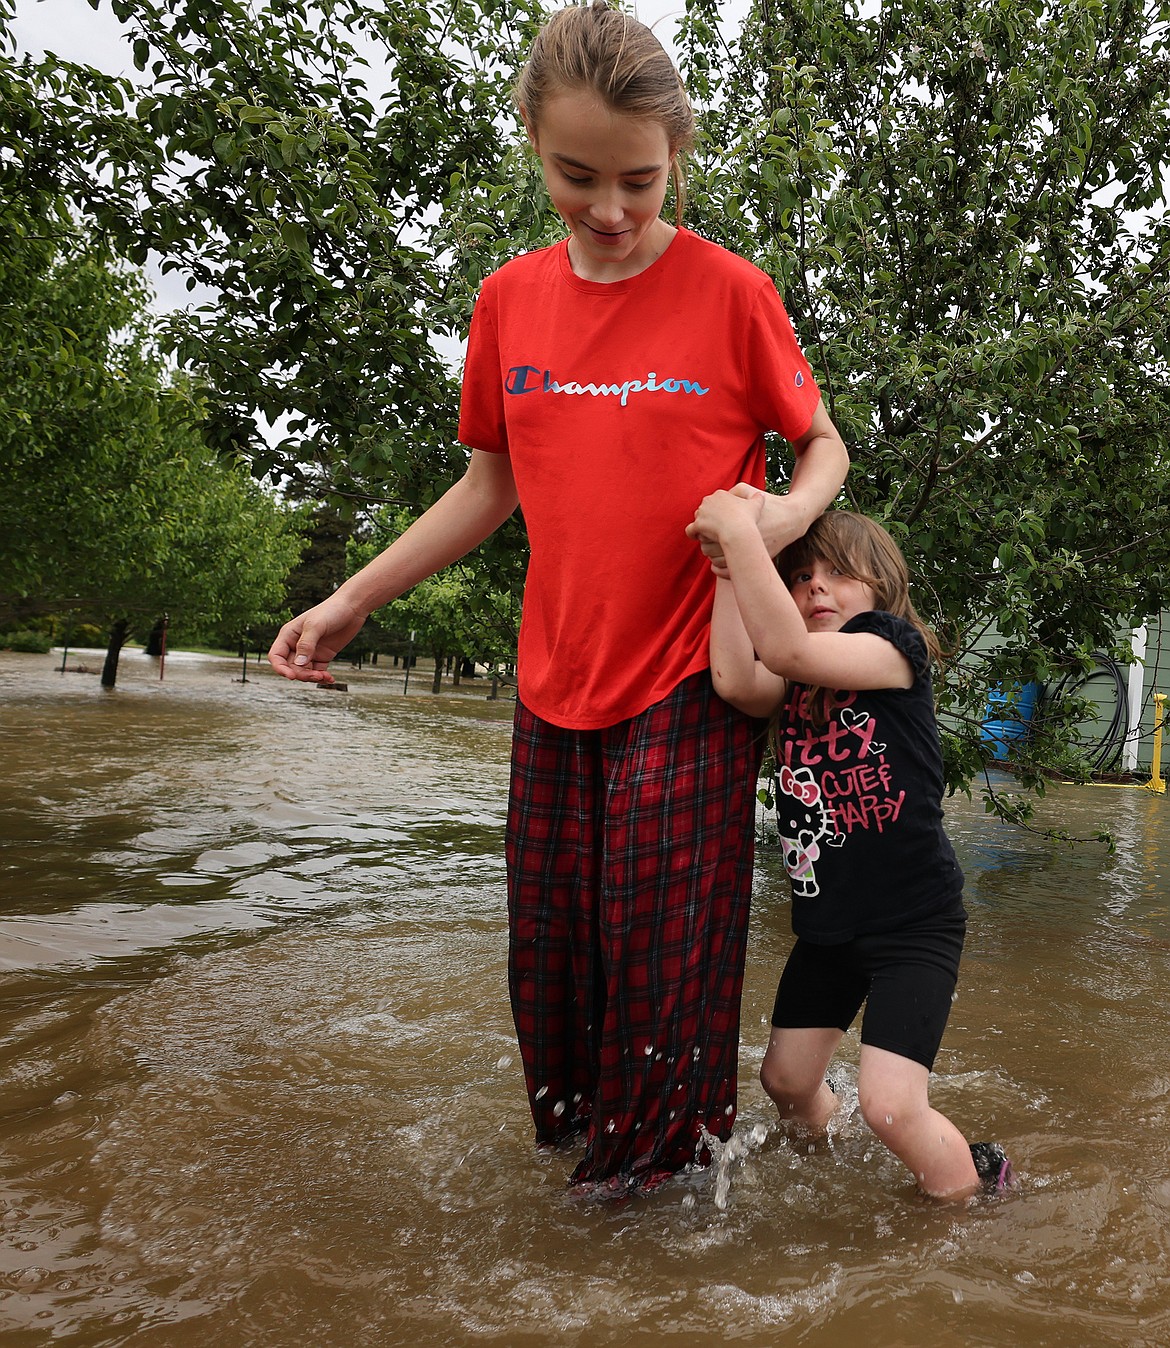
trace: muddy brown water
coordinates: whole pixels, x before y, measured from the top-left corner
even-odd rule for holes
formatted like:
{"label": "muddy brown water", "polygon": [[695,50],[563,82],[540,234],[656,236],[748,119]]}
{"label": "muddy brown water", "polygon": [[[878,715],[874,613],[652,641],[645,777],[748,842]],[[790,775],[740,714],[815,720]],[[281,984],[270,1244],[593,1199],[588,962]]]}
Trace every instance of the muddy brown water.
{"label": "muddy brown water", "polygon": [[763,847],[758,865],[742,1032],[740,1114],[733,1143],[716,1166],[621,1207],[578,1204],[564,1192],[573,1154],[535,1155],[506,999],[502,827],[511,706],[477,690],[437,696],[386,671],[351,676],[348,694],[293,687],[250,665],[172,654],[161,684],[156,662],[129,652],[112,694],[93,675],[56,672],[61,657],[0,654],[0,1329],[5,1345],[277,1345],[762,1345],[887,1348],[1170,1344],[1170,1063],[1164,1011],[1170,966],[1170,801],[1136,789],[1064,788],[1046,798],[1041,817],[1080,833],[1112,828],[1119,848],[1058,846],[985,817],[980,801],[952,800],[947,818],[968,878],[970,933],[962,983],[932,1089],[936,1100],[972,1138],[999,1138],[1015,1158],[1020,1187],[1006,1198],[947,1208],[925,1201],[856,1115],[854,1036],[843,1051],[846,1121],[821,1152],[801,1156],[781,1138],[756,1078],[777,973],[790,942],[788,902],[775,848]]}

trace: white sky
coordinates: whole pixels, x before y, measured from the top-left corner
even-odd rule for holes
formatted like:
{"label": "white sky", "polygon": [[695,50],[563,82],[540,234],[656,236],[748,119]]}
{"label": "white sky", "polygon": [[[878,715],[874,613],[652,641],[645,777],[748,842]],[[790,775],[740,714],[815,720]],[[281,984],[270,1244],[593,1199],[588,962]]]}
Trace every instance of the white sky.
{"label": "white sky", "polygon": [[[84,0],[17,0],[16,16],[11,28],[21,49],[38,54],[48,49],[67,59],[97,66],[109,73],[135,77],[131,51],[121,37],[121,27],[106,3],[96,11]],[[684,13],[683,0],[636,0],[635,9],[638,17],[654,29],[664,44],[670,46],[675,26]],[[735,0],[724,7],[728,20],[747,11],[747,0]]]}
{"label": "white sky", "polygon": [[111,74],[135,75],[130,47],[121,40],[121,27],[107,6],[95,12],[84,0],[17,0],[16,15],[11,27],[19,48],[37,54],[49,50],[69,60],[93,65]]}

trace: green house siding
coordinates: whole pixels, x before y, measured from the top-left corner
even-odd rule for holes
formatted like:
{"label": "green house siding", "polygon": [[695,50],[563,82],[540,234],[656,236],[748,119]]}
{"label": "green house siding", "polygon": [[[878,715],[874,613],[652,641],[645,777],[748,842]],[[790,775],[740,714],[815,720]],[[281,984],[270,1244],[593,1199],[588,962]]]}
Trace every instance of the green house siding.
{"label": "green house siding", "polygon": [[[1080,728],[1080,739],[1091,761],[1099,757],[1104,770],[1149,772],[1154,749],[1155,715],[1154,693],[1166,693],[1167,701],[1163,706],[1163,716],[1170,712],[1170,608],[1146,622],[1146,653],[1139,669],[1125,665],[1116,666],[1102,658],[1077,690],[1097,707],[1096,717],[1086,719]],[[999,634],[991,628],[967,658],[976,662],[999,644]],[[1135,696],[1139,712],[1131,749],[1125,740],[1130,723],[1130,705]],[[1163,733],[1162,756],[1162,776],[1170,772],[1170,733]],[[995,718],[1009,713],[993,705],[993,689],[988,689],[988,717]],[[1130,644],[1130,634],[1121,631],[1118,644]],[[1038,703],[1043,706],[1043,689]]]}
{"label": "green house siding", "polygon": [[[1083,722],[1079,729],[1079,738],[1091,758],[1099,757],[1107,770],[1149,771],[1153,753],[1155,725],[1155,693],[1166,694],[1170,705],[1170,612],[1170,608],[1147,622],[1144,660],[1138,669],[1101,659],[1078,690],[1096,706],[1096,716]],[[1126,748],[1126,735],[1133,720],[1129,709],[1135,693],[1139,710],[1133,747],[1136,751],[1136,766]],[[969,658],[977,660],[980,654],[994,651],[999,641],[997,632],[990,630]],[[1163,734],[1162,771],[1164,777],[1170,767],[1170,734]],[[1119,644],[1129,644],[1129,632],[1119,635]],[[1000,715],[996,708],[990,707],[991,717]]]}

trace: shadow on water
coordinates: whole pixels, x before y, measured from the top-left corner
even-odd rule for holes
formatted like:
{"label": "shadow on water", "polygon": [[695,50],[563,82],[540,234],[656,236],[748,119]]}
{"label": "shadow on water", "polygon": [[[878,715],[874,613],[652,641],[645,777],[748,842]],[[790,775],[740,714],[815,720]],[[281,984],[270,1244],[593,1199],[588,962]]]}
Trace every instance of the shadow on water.
{"label": "shadow on water", "polygon": [[948,819],[967,875],[971,926],[963,980],[933,1086],[936,1101],[973,1137],[1003,1140],[1022,1174],[1015,1194],[953,1208],[924,1202],[856,1114],[854,1035],[843,1052],[843,1120],[821,1152],[801,1156],[780,1137],[756,1079],[777,972],[792,939],[777,853],[760,853],[744,1006],[739,1123],[718,1165],[622,1207],[573,1203],[564,1190],[574,1153],[534,1154],[505,991],[506,940],[501,847],[510,709],[477,691],[431,698],[386,674],[352,676],[348,695],[289,687],[260,671],[243,687],[231,662],[170,658],[164,685],[151,661],[134,662],[113,696],[82,675],[57,675],[46,657],[0,655],[2,903],[1,917],[0,1328],[9,1344],[146,1345],[560,1344],[931,1345],[1164,1345],[1170,1342],[1170,1080],[1161,1007],[1169,970],[1167,801],[1134,790],[1061,789],[1040,810],[1071,831],[1113,830],[1119,849],[1058,847],[985,818],[978,802],[952,801]]}

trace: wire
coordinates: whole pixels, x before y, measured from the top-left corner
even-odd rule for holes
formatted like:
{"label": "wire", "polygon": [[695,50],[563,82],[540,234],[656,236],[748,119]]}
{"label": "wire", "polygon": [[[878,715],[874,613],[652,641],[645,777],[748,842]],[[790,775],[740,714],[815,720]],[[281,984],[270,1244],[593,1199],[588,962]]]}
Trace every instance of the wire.
{"label": "wire", "polygon": [[1129,726],[1129,702],[1127,686],[1120,666],[1112,657],[1102,652],[1094,652],[1091,658],[1097,663],[1088,673],[1067,673],[1054,685],[1043,690],[1045,699],[1054,701],[1064,696],[1076,693],[1098,678],[1105,677],[1112,682],[1115,695],[1112,716],[1106,729],[1097,739],[1082,746],[1087,753],[1090,770],[1095,773],[1109,772],[1115,769],[1121,756]]}

